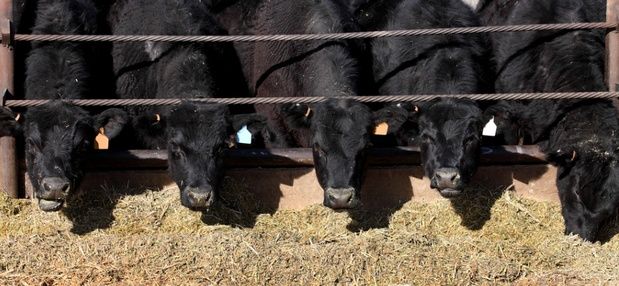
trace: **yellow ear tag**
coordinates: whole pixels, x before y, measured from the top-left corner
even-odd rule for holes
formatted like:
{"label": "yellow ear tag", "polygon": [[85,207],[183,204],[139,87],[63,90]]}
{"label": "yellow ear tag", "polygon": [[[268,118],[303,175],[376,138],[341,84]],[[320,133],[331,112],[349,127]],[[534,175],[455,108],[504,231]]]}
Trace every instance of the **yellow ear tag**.
{"label": "yellow ear tag", "polygon": [[305,117],[309,117],[310,116],[312,112],[311,108],[308,107],[308,108],[305,114]]}
{"label": "yellow ear tag", "polygon": [[387,122],[385,122],[378,124],[375,128],[374,135],[383,136],[387,135],[388,133],[389,126]]}
{"label": "yellow ear tag", "polygon": [[105,135],[104,131],[104,127],[99,129],[99,133],[96,137],[94,146],[96,150],[108,150],[109,148],[109,138]]}

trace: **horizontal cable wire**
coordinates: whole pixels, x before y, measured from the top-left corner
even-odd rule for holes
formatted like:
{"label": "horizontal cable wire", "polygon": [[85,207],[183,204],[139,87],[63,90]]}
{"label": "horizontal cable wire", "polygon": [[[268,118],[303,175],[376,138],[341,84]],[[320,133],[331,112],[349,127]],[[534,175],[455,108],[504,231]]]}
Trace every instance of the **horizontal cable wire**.
{"label": "horizontal cable wire", "polygon": [[[619,98],[619,92],[566,92],[564,93],[514,93],[492,94],[461,94],[457,95],[453,94],[435,95],[398,95],[376,96],[339,96],[327,97],[323,96],[317,97],[283,97],[279,98],[273,97],[243,98],[207,98],[165,99],[96,99],[62,100],[65,102],[80,106],[154,106],[177,105],[184,101],[206,103],[215,103],[233,105],[264,104],[309,103],[313,103],[322,102],[332,98],[341,99],[349,99],[367,103],[386,102],[423,102],[432,100],[438,98],[462,99],[463,98],[482,101],[487,100],[520,100],[543,99],[582,99],[605,98]],[[29,107],[42,105],[53,100],[7,100],[4,106],[11,107]]]}
{"label": "horizontal cable wire", "polygon": [[[14,41],[70,41],[93,42],[105,42],[109,41],[122,42],[155,41],[160,42],[241,42],[264,41],[296,41],[350,39],[413,36],[478,33],[538,31],[551,30],[611,29],[616,28],[614,24],[602,22],[592,23],[538,24],[526,25],[444,28],[346,33],[316,34],[263,35],[209,36],[140,35],[38,35],[18,34],[14,36]],[[538,99],[578,99],[601,98],[614,98],[619,97],[619,92],[577,92],[575,93],[508,93],[504,94],[432,95],[405,95],[336,97],[340,99],[352,99],[362,102],[397,102],[410,101],[419,102],[428,101],[438,98],[466,98],[474,100],[515,100]],[[81,106],[109,106],[174,105],[187,101],[236,105],[251,104],[313,103],[324,101],[332,97],[290,97],[274,98],[270,97],[256,98],[211,98],[189,99],[117,99],[63,100],[67,102]],[[5,107],[26,107],[42,105],[50,100],[5,100]]]}
{"label": "horizontal cable wire", "polygon": [[602,22],[597,22],[593,23],[573,23],[551,24],[514,25],[504,26],[463,27],[449,28],[436,28],[405,30],[340,33],[310,34],[266,35],[231,35],[223,36],[209,35],[205,36],[173,35],[54,35],[32,34],[17,34],[13,37],[15,41],[63,41],[86,42],[137,42],[142,41],[165,42],[253,42],[276,41],[300,41],[375,38],[413,36],[458,34],[487,33],[494,32],[513,32],[536,31],[561,30],[606,29],[616,28],[614,24]]}

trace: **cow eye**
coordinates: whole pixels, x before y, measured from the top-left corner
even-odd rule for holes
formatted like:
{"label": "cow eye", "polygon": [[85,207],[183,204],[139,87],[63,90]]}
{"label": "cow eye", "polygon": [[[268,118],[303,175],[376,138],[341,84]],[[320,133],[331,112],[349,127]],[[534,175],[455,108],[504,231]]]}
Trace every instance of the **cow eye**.
{"label": "cow eye", "polygon": [[77,150],[81,152],[84,152],[88,150],[90,146],[90,141],[88,140],[82,140],[78,146]]}

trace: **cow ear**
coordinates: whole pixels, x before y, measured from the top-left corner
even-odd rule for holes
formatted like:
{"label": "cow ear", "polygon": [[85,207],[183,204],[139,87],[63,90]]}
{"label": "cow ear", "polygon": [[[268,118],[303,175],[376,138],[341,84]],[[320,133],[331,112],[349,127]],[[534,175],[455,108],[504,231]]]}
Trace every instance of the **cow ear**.
{"label": "cow ear", "polygon": [[129,119],[127,113],[121,109],[113,108],[107,110],[96,116],[95,120],[94,125],[95,130],[101,130],[103,128],[104,133],[107,137],[111,139],[115,137],[120,134],[122,130],[127,123]]}
{"label": "cow ear", "polygon": [[19,117],[10,110],[2,107],[0,107],[0,137],[14,135],[16,131],[18,123],[18,119],[19,121],[21,116],[19,116]]}
{"label": "cow ear", "polygon": [[133,118],[132,121],[133,128],[140,131],[150,135],[151,136],[163,136],[164,128],[166,124],[166,116],[155,112],[147,112]]}
{"label": "cow ear", "polygon": [[285,119],[286,124],[291,127],[296,129],[303,128],[310,128],[311,124],[311,120],[314,115],[314,112],[311,107],[307,104],[294,103],[292,104],[286,104],[282,106],[281,111]]}
{"label": "cow ear", "polygon": [[579,157],[578,151],[574,148],[562,148],[546,154],[547,160],[552,164],[564,167],[569,167],[573,165]]}
{"label": "cow ear", "polygon": [[94,122],[93,118],[88,116],[78,120],[74,125],[73,142],[75,146],[80,145],[84,141],[88,141],[92,140],[95,136]]}
{"label": "cow ear", "polygon": [[258,114],[239,114],[232,117],[232,130],[234,133],[230,135],[229,147],[235,147],[237,142],[244,144],[255,144],[252,142],[257,141],[260,145],[264,140],[269,140],[275,136],[268,126],[266,117]]}
{"label": "cow ear", "polygon": [[420,107],[409,103],[398,103],[393,105],[390,105],[379,110],[374,112],[373,117],[373,121],[376,126],[384,125],[386,122],[388,129],[388,133],[393,134],[397,132],[408,122],[416,123],[417,119],[420,112]]}
{"label": "cow ear", "polygon": [[252,113],[254,114],[239,114],[233,116],[232,123],[233,129],[235,133],[242,129],[243,127],[247,127],[247,128],[252,134],[256,134],[264,131],[267,127],[267,118],[259,114]]}
{"label": "cow ear", "polygon": [[503,101],[498,103],[487,108],[484,112],[484,120],[487,121],[494,117],[496,121],[500,120],[509,121],[515,120],[518,112],[516,105],[513,105],[508,102]]}

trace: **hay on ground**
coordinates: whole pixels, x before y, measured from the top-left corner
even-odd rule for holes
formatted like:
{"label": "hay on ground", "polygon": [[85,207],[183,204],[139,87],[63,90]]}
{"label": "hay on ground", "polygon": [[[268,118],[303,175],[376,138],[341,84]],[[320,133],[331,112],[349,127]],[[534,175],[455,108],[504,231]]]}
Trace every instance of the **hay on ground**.
{"label": "hay on ground", "polygon": [[[204,213],[190,211],[179,205],[178,190],[155,191],[145,190],[126,190],[104,187],[75,197],[63,213],[42,213],[33,203],[0,197],[0,284],[47,285],[86,285],[119,284],[127,285],[282,284],[411,284],[415,285],[506,284],[532,285],[547,284],[615,284],[619,282],[619,238],[613,238],[604,244],[583,242],[575,237],[564,236],[560,207],[556,204],[534,202],[517,198],[512,193],[482,192],[457,203],[442,201],[430,204],[408,203],[399,210],[386,210],[382,212],[337,212],[318,206],[301,211],[282,211],[272,214],[260,214],[260,204],[247,188],[228,181],[226,187],[225,204]],[[619,230],[616,222],[607,228],[608,237]]]}

